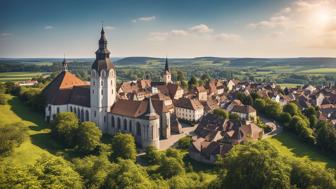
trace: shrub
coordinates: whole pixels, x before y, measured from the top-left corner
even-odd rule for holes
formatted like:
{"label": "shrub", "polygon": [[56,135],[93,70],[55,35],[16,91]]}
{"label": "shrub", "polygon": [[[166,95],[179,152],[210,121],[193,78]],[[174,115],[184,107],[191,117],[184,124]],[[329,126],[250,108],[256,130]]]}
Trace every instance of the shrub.
{"label": "shrub", "polygon": [[191,146],[192,142],[192,137],[190,136],[186,136],[182,138],[178,141],[178,148],[181,149],[187,149]]}
{"label": "shrub", "polygon": [[0,155],[8,155],[13,151],[14,147],[17,147],[24,142],[24,140],[26,137],[26,129],[22,123],[15,123],[13,124],[1,125],[0,128]]}

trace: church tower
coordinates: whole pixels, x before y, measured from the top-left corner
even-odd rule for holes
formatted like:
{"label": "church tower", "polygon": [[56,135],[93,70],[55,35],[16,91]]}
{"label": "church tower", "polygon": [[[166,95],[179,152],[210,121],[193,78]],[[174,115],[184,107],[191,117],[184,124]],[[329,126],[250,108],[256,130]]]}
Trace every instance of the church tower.
{"label": "church tower", "polygon": [[115,68],[111,61],[110,56],[110,52],[107,48],[107,39],[106,39],[103,27],[101,31],[101,36],[99,40],[99,47],[95,54],[96,54],[96,58],[91,68],[90,94],[91,116],[91,120],[97,124],[103,132],[107,132],[107,113],[110,112],[112,106],[116,100],[116,73]]}
{"label": "church tower", "polygon": [[165,70],[164,70],[162,75],[163,81],[165,84],[172,83],[171,75],[168,64],[168,59],[166,56]]}

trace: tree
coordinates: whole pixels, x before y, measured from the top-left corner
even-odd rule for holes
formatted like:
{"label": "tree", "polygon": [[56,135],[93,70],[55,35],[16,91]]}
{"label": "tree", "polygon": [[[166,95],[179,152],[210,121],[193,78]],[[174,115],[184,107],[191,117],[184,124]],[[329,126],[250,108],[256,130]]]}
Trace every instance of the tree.
{"label": "tree", "polygon": [[161,175],[165,178],[170,178],[177,175],[184,173],[184,168],[180,161],[177,159],[173,157],[167,157],[163,156],[161,159],[160,164],[159,171]]}
{"label": "tree", "polygon": [[298,107],[295,103],[291,102],[292,103],[289,103],[283,107],[283,112],[287,112],[288,113],[292,116],[298,115],[301,113],[299,113],[300,111]]}
{"label": "tree", "polygon": [[76,132],[78,128],[78,119],[76,115],[72,112],[63,112],[58,114],[57,113],[56,119],[54,123],[54,127],[52,128],[52,132],[54,136],[64,143],[66,145],[70,147],[71,147],[74,145],[76,136]]}
{"label": "tree", "polygon": [[7,99],[8,101],[7,95],[0,93],[0,105],[6,105],[7,103]]}
{"label": "tree", "polygon": [[35,175],[31,174],[27,166],[19,166],[13,163],[9,162],[4,162],[0,164],[0,188],[42,188],[40,183]]}
{"label": "tree", "polygon": [[226,111],[222,109],[218,108],[216,109],[212,112],[220,117],[225,120],[225,119],[229,118],[229,113]]}
{"label": "tree", "polygon": [[136,157],[136,147],[134,138],[132,135],[124,133],[118,133],[113,137],[112,142],[112,152],[111,156],[112,160],[116,160],[117,158],[128,159],[135,161]]}
{"label": "tree", "polygon": [[180,81],[182,83],[185,79],[184,75],[182,71],[178,70],[177,73],[177,81]]}
{"label": "tree", "polygon": [[190,136],[186,136],[184,137],[180,139],[179,138],[178,144],[178,148],[181,149],[185,149],[185,150],[189,149],[189,148],[192,144],[192,137]]}
{"label": "tree", "polygon": [[205,74],[202,75],[200,79],[205,82],[208,82],[210,80],[210,76],[209,75],[205,73]]}
{"label": "tree", "polygon": [[81,188],[83,187],[82,182],[82,180],[80,176],[77,172],[73,170],[69,163],[59,157],[43,156],[39,159],[38,159],[34,166],[29,169],[29,173],[35,176],[40,184],[42,189],[43,188],[47,189],[60,188]]}
{"label": "tree", "polygon": [[238,114],[236,113],[232,113],[229,115],[229,119],[233,121],[240,121],[240,118]]}
{"label": "tree", "polygon": [[108,175],[103,188],[107,188],[122,189],[127,188],[142,189],[153,188],[151,181],[149,179],[147,172],[141,167],[137,165],[131,160],[127,160],[119,159],[116,165],[116,166]]}
{"label": "tree", "polygon": [[148,146],[145,151],[145,156],[144,156],[148,164],[152,165],[154,164],[158,164],[160,160],[160,154],[157,149],[153,146]]}
{"label": "tree", "polygon": [[332,126],[329,124],[325,122],[321,122],[320,124],[319,122],[319,128],[316,133],[317,137],[316,138],[316,145],[324,151],[331,154],[336,155],[336,129]]}
{"label": "tree", "polygon": [[257,111],[263,113],[265,112],[265,108],[266,104],[264,100],[260,98],[257,98],[254,103],[254,108],[255,106],[256,110],[259,110]]}
{"label": "tree", "polygon": [[291,176],[291,181],[292,185],[294,185],[299,188],[315,188],[332,189],[336,188],[336,182],[335,175],[329,171],[319,166],[314,165],[310,162],[308,161],[296,160],[292,160],[291,167],[292,165]]}
{"label": "tree", "polygon": [[110,162],[105,156],[88,156],[82,159],[78,158],[73,161],[75,166],[75,170],[81,175],[84,181],[84,185],[88,188],[93,189],[97,189],[102,187],[105,181],[108,174],[116,168],[116,165],[111,163]]}
{"label": "tree", "polygon": [[100,130],[94,122],[82,122],[78,127],[76,143],[80,151],[85,152],[87,153],[92,151],[100,144],[100,140],[102,136],[101,130]]}
{"label": "tree", "polygon": [[288,127],[290,122],[292,118],[292,116],[287,112],[282,112],[279,117],[279,121],[283,124],[284,124],[284,126]]}
{"label": "tree", "polygon": [[8,155],[13,151],[14,147],[17,147],[21,145],[25,139],[27,135],[26,134],[26,129],[23,123],[16,123],[12,124],[0,125],[0,155],[3,156]]}
{"label": "tree", "polygon": [[294,131],[297,134],[305,141],[310,143],[313,144],[315,143],[315,138],[314,138],[312,129],[310,129],[305,121],[300,117],[296,115],[296,116],[293,117],[290,123],[290,129]]}
{"label": "tree", "polygon": [[188,85],[189,89],[191,89],[199,84],[198,83],[198,82],[195,76],[192,76],[190,80],[188,81]]}
{"label": "tree", "polygon": [[265,108],[264,110],[266,115],[271,118],[275,119],[279,119],[277,118],[279,117],[282,110],[282,109],[279,103],[275,102],[271,100],[267,100],[266,103]]}
{"label": "tree", "polygon": [[223,159],[222,165],[224,170],[219,177],[218,188],[226,188],[224,187],[233,188],[249,189],[252,188],[290,188],[290,167],[284,163],[284,161],[276,149],[273,148],[268,142],[264,141],[260,141],[256,143],[248,143],[244,145],[235,145],[231,150]]}

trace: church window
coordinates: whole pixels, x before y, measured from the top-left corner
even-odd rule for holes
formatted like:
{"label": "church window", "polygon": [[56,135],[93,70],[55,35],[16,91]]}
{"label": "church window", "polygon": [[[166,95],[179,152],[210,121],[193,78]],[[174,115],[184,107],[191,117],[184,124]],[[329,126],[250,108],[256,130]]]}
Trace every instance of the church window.
{"label": "church window", "polygon": [[89,121],[89,112],[90,111],[86,110],[86,114],[85,119],[87,121]]}
{"label": "church window", "polygon": [[137,122],[136,125],[136,134],[137,136],[141,136],[141,126],[139,122]]}
{"label": "church window", "polygon": [[113,85],[113,81],[111,79],[111,85]]}
{"label": "church window", "polygon": [[127,131],[127,121],[128,120],[124,119],[124,124],[123,122],[124,126],[124,130]]}
{"label": "church window", "polygon": [[113,88],[112,90],[112,95],[113,93]]}
{"label": "church window", "polygon": [[118,116],[117,123],[118,130],[121,130],[121,122],[119,117]]}
{"label": "church window", "polygon": [[57,113],[61,112],[60,111],[59,107],[57,107]]}
{"label": "church window", "polygon": [[96,111],[94,111],[94,117],[96,117]]}
{"label": "church window", "polygon": [[129,124],[129,129],[131,133],[132,131],[132,121],[130,119]]}
{"label": "church window", "polygon": [[48,110],[51,111],[51,106],[50,107],[49,105]]}
{"label": "church window", "polygon": [[113,115],[111,118],[112,128],[116,127],[115,126],[115,120]]}
{"label": "church window", "polygon": [[101,90],[101,95],[103,95],[103,90]]}
{"label": "church window", "polygon": [[102,87],[104,83],[102,82],[104,81],[101,81],[101,85]]}
{"label": "church window", "polygon": [[104,116],[104,124],[106,121],[106,116]]}
{"label": "church window", "polygon": [[72,106],[70,106],[70,110],[72,113],[73,109]]}

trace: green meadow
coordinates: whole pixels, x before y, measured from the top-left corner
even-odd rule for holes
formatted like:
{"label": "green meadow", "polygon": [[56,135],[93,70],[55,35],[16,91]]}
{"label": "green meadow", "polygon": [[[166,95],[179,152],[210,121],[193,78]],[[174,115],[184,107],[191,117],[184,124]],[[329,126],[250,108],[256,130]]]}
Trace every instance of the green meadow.
{"label": "green meadow", "polygon": [[20,81],[29,80],[35,77],[38,77],[42,75],[46,75],[49,73],[37,72],[4,72],[0,73],[0,82],[15,81]]}

